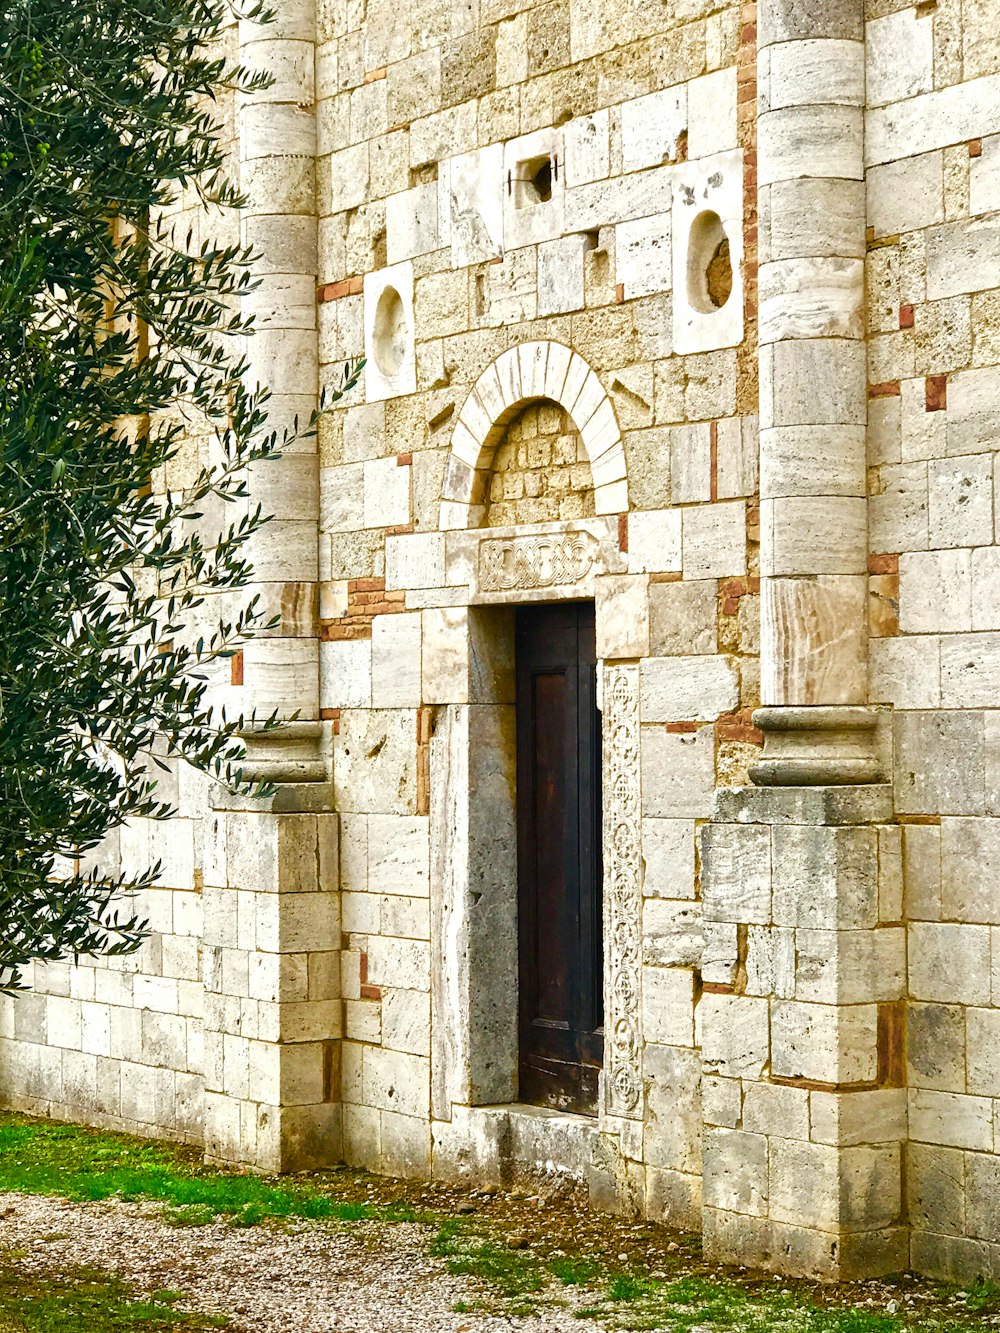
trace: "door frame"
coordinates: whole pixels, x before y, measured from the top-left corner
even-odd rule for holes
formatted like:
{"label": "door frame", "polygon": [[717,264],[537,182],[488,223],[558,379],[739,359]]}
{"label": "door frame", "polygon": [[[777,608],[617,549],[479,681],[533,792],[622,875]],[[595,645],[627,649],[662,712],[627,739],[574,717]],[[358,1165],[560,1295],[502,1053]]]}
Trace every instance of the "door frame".
{"label": "door frame", "polygon": [[[431,951],[432,960],[431,1118],[450,1123],[473,1107],[512,1106],[516,1097],[519,1053],[518,1004],[514,643],[514,606],[522,603],[580,601],[593,596],[589,576],[583,586],[542,589],[455,607],[438,613],[449,621],[448,674],[435,683],[433,735],[430,741]],[[636,663],[603,662],[598,657],[598,698],[602,705],[605,1047],[598,1118],[642,1119],[643,1046],[639,969],[641,942],[641,827],[639,819],[638,668]],[[596,596],[597,641],[600,652],[603,606],[613,615],[614,599]],[[496,541],[496,530],[462,533],[463,540]],[[477,568],[475,548],[469,550],[468,565]],[[580,1116],[581,1125],[594,1124],[592,1117]]]}

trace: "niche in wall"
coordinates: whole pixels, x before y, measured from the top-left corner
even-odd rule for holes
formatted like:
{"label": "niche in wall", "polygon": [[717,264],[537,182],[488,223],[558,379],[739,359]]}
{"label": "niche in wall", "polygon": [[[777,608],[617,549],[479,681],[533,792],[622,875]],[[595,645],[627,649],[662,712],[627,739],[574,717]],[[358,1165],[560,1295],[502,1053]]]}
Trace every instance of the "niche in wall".
{"label": "niche in wall", "polygon": [[686,164],[678,170],[674,193],[671,224],[674,280],[673,307],[673,348],[677,353],[693,353],[734,346],[743,340],[744,324],[742,267],[743,251],[743,161],[740,149]]}
{"label": "niche in wall", "polygon": [[557,238],[562,235],[565,212],[565,182],[563,130],[553,126],[510,141],[504,147],[503,181],[504,189],[504,248],[508,250]]}
{"label": "niche in wall", "polygon": [[413,265],[408,261],[366,275],[364,282],[365,374],[367,402],[377,401],[414,392],[416,387],[415,358],[415,336],[413,312]]}

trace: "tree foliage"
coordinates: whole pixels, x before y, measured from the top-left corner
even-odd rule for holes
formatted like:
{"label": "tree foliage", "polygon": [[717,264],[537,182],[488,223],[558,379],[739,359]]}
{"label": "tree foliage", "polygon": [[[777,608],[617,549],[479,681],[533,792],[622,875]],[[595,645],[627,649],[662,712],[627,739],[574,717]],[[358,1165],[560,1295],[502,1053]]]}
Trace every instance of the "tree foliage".
{"label": "tree foliage", "polygon": [[[246,503],[246,467],[275,454],[284,443],[266,428],[266,395],[245,386],[238,297],[250,286],[249,254],[237,245],[198,241],[165,221],[180,196],[196,197],[217,216],[241,202],[226,175],[226,148],[219,131],[219,98],[262,87],[263,77],[234,67],[216,52],[232,15],[228,0],[6,0],[0,18],[0,988],[18,986],[24,965],[34,959],[132,951],[144,935],[127,893],[154,881],[157,866],[128,881],[93,852],[125,819],[171,813],[157,793],[157,765],[172,755],[238,784],[243,720],[214,712],[208,693],[212,668],[261,624],[255,600],[231,595],[251,578],[243,544],[265,517]],[[163,480],[191,432],[201,435],[209,461],[181,492],[166,491]]]}

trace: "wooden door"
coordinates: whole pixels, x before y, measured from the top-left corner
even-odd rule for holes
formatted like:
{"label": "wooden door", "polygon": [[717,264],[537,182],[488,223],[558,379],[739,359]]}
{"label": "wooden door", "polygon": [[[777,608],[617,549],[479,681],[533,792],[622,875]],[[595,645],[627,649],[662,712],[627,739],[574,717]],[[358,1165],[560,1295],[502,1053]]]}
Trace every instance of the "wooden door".
{"label": "wooden door", "polygon": [[603,1057],[602,914],[600,723],[597,707],[594,604],[574,603],[542,607],[518,607],[516,625],[520,1061],[519,1100],[589,1114],[597,1113],[598,1077]]}

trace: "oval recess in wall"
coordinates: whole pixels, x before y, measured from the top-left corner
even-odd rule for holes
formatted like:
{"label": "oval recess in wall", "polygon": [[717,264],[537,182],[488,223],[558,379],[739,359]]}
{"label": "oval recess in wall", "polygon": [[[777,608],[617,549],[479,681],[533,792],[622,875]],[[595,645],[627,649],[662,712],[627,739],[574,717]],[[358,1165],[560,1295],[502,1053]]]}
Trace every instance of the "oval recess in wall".
{"label": "oval recess in wall", "polygon": [[733,274],[729,239],[719,214],[711,210],[703,210],[692,221],[688,252],[687,279],[687,294],[689,305],[702,314],[710,314],[723,308],[728,302],[733,290]]}
{"label": "oval recess in wall", "polygon": [[742,150],[736,149],[677,165],[671,220],[673,290],[672,315],[674,352],[683,355],[737,346],[744,337],[743,235],[744,213]]}
{"label": "oval recess in wall", "polygon": [[387,285],[380,294],[376,307],[373,331],[373,351],[378,367],[386,377],[397,376],[405,358],[408,345],[408,333],[405,309],[400,293],[392,285]]}

